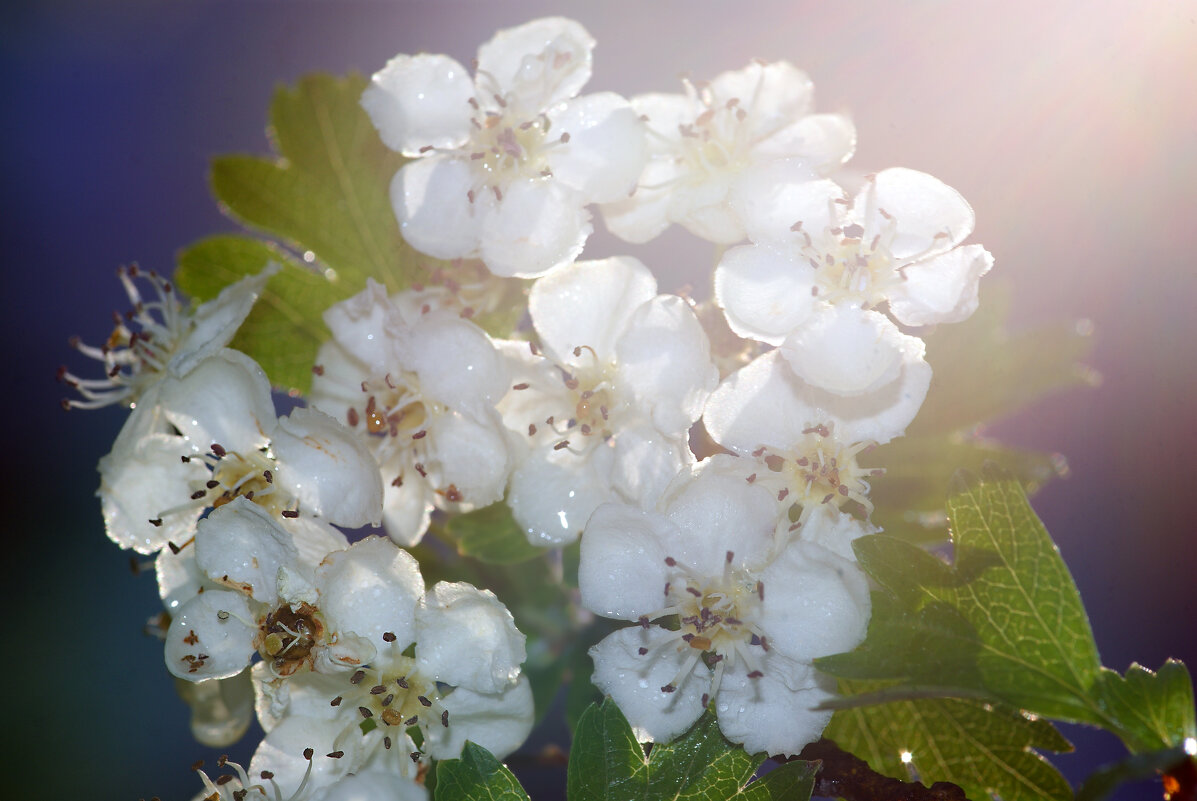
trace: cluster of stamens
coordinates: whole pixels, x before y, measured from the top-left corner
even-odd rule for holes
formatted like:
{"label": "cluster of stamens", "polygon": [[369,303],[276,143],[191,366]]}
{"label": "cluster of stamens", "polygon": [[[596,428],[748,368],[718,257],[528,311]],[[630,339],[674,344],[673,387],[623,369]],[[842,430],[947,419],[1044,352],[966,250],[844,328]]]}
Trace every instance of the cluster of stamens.
{"label": "cluster of stamens", "polygon": [[[132,309],[124,314],[113,312],[114,328],[105,343],[99,347],[83,344],[77,336],[70,339],[70,345],[84,355],[101,363],[106,374],[100,379],[79,378],[64,367],[58,368],[57,379],[81,394],[82,399],[63,399],[63,409],[93,409],[117,403],[134,403],[150,375],[163,371],[175,348],[191,324],[186,308],[179,300],[170,283],[152,271],[144,273],[135,265],[117,270],[117,274],[132,305]],[[157,295],[156,299],[144,300],[135,282],[139,278],[148,282]]]}
{"label": "cluster of stamens", "polygon": [[[567,449],[575,453],[583,453],[595,442],[607,441],[615,434],[610,420],[617,407],[613,382],[614,364],[602,362],[594,349],[586,344],[573,349],[573,354],[577,359],[588,353],[592,361],[590,365],[575,367],[571,370],[558,365],[562,383],[569,394],[571,406],[568,419],[560,420],[557,414],[544,419],[543,424],[562,437],[553,446],[555,450]],[[531,423],[527,429],[528,436],[535,436],[539,430],[537,423]],[[531,352],[538,357],[544,355],[534,343],[530,343]],[[516,390],[528,389],[529,384],[523,383],[512,386]]]}
{"label": "cluster of stamens", "polygon": [[842,443],[833,434],[832,425],[818,424],[803,430],[804,438],[788,451],[779,453],[762,446],[753,452],[753,456],[765,463],[768,472],[757,471],[746,478],[748,482],[777,486],[777,502],[801,507],[801,513],[790,529],[797,529],[819,505],[830,504],[840,509],[850,500],[859,505],[868,517],[874,507],[867,496],[870,490],[866,477],[883,475],[883,468],[862,468],[857,461],[858,456],[871,450],[874,444],[870,442]]}
{"label": "cluster of stamens", "polygon": [[259,634],[259,652],[264,660],[268,660],[273,674],[277,677],[290,676],[302,667],[310,667],[314,659],[313,650],[323,637],[324,627],[316,609],[308,604],[304,603],[295,609],[286,603],[266,615]]}
{"label": "cluster of stamens", "polygon": [[[678,623],[676,631],[653,648],[659,648],[680,642],[689,649],[675,677],[660,689],[665,693],[673,693],[701,660],[707,668],[713,668],[709,689],[702,697],[703,707],[716,694],[726,665],[741,662],[750,668],[748,678],[758,678],[764,675],[760,668],[760,656],[769,651],[768,639],[754,621],[757,607],[764,601],[765,585],[745,569],[734,567],[734,552],[727,551],[721,576],[695,576],[673,557],[665,557],[665,564],[675,572],[664,586],[665,605],[661,609],[639,618],[640,625],[647,629],[651,620],[675,616]],[[639,655],[648,655],[650,648],[640,647]]]}

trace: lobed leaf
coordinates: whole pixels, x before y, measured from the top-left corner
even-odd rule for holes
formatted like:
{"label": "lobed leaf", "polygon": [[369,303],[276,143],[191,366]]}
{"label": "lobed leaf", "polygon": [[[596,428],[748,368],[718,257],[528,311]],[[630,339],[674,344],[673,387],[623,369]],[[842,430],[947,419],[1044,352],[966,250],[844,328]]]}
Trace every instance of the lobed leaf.
{"label": "lobed leaf", "polygon": [[460,759],[441,761],[437,763],[434,797],[437,801],[529,801],[529,797],[514,775],[485,749],[467,740]]}

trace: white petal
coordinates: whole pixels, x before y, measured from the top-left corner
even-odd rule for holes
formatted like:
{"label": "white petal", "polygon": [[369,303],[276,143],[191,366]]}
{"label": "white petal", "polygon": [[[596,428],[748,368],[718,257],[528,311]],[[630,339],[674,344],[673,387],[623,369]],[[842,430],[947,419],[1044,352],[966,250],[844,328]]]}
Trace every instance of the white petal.
{"label": "white petal", "polygon": [[310,406],[331,415],[343,424],[347,424],[349,407],[357,407],[360,420],[360,410],[369,394],[362,392],[362,383],[372,379],[372,373],[362,362],[352,356],[333,339],[322,344],[318,351],[315,364],[320,366],[320,373],[313,373],[309,402]]}
{"label": "white petal", "polygon": [[792,333],[781,346],[781,351],[797,375],[808,383],[834,393],[847,396],[866,394],[891,383],[898,378],[904,361],[903,352],[909,348],[907,341],[913,338],[902,334],[888,318],[874,311],[862,311],[859,307],[818,303],[805,323]]}
{"label": "white petal", "polygon": [[275,604],[277,597],[277,580],[280,567],[294,565],[298,558],[298,552],[289,533],[278,524],[266,510],[239,496],[231,502],[215,510],[197,525],[195,544],[197,566],[212,580],[267,604]]}
{"label": "white petal", "polygon": [[808,542],[825,548],[840,557],[852,562],[857,561],[851,545],[852,541],[862,536],[876,533],[881,530],[874,525],[841,511],[830,503],[815,507],[806,521],[799,530],[798,538],[804,542]]}
{"label": "white petal", "polygon": [[750,125],[754,140],[760,140],[786,125],[792,120],[807,114],[813,104],[813,84],[807,74],[785,61],[768,63],[754,62],[741,69],[722,73],[711,81],[710,90],[718,105],[722,105],[735,98],[749,114],[745,122]]}
{"label": "white petal", "polygon": [[573,453],[567,449],[555,450],[537,449],[513,471],[507,500],[516,521],[532,544],[547,547],[555,547],[573,542],[581,533],[590,515],[599,504],[614,499],[610,490],[601,479],[590,459]]}
{"label": "white petal", "polygon": [[639,185],[630,196],[601,206],[604,222],[608,230],[616,236],[628,242],[639,244],[652,240],[670,225],[671,220],[669,216],[674,196],[669,184],[682,174],[680,168],[670,159],[649,160],[639,180]]}
{"label": "white petal", "polygon": [[[325,614],[331,631],[352,632],[370,639],[379,649],[392,647],[401,652],[415,640],[414,610],[424,592],[424,584],[415,559],[386,539],[374,536],[355,543],[346,550],[332,553],[317,572],[321,598],[320,607]],[[389,632],[396,637],[389,645],[382,635]]]}
{"label": "white petal", "polygon": [[[799,159],[759,165],[745,171],[735,185],[732,200],[743,221],[748,237],[756,244],[770,243],[795,252],[811,237],[823,238],[825,229],[839,225],[840,219],[835,201],[845,199],[845,193],[839,185],[829,180],[815,180],[815,173]],[[795,253],[788,254],[791,259],[801,258]]]}
{"label": "white petal", "polygon": [[745,238],[745,229],[731,201],[731,191],[738,177],[738,171],[721,170],[703,175],[701,181],[691,180],[685,188],[675,190],[670,213],[671,219],[685,227],[690,233],[705,240],[725,245],[735,244]]}
{"label": "white petal", "polygon": [[[183,438],[162,434],[152,434],[134,443],[128,443],[102,458],[99,463],[100,481],[99,494],[107,536],[120,546],[145,554],[155,553],[170,541],[180,544],[189,539],[202,508],[188,505],[188,499],[194,487],[210,475],[198,460],[183,462],[181,457],[192,452]],[[170,508],[178,511],[165,513]],[[151,520],[160,521],[156,526]]]}
{"label": "white petal", "polygon": [[583,208],[586,202],[578,193],[554,181],[536,179],[515,181],[504,190],[502,199],[483,218],[480,233],[480,256],[492,273],[500,276],[529,278],[541,275],[553,267],[573,261],[580,253],[592,230],[589,213]]}
{"label": "white petal", "polygon": [[[608,360],[615,356],[617,340],[624,332],[638,307],[656,295],[656,282],[648,268],[633,257],[615,257],[597,261],[585,261],[559,267],[536,282],[529,292],[529,313],[546,352],[559,364],[593,365],[594,359]],[[592,348],[594,352],[574,356],[572,350],[581,346]]]}
{"label": "white petal", "polygon": [[753,154],[761,159],[784,158],[799,158],[815,171],[824,174],[840,166],[850,158],[856,147],[856,132],[852,120],[840,114],[809,114],[777,131],[758,144]]}
{"label": "white petal", "polygon": [[180,379],[168,378],[162,382],[159,401],[166,416],[181,433],[190,439],[193,450],[199,453],[207,452],[215,442],[231,452],[249,452],[264,446],[276,422],[269,382],[264,372],[256,362],[238,351],[226,349],[204,361]]}
{"label": "white petal", "polygon": [[496,414],[492,411],[482,422],[467,415],[452,413],[437,416],[429,425],[429,461],[438,473],[444,489],[453,484],[464,502],[474,507],[486,506],[502,498],[511,467],[507,446],[507,440]]}
{"label": "white petal", "polygon": [[734,552],[735,564],[752,566],[762,561],[772,546],[776,520],[776,503],[771,493],[761,485],[747,483],[734,459],[711,459],[703,460],[695,469],[693,479],[681,475],[662,501],[668,518],[683,535],[678,541],[665,543],[668,554],[689,567],[698,575],[714,576],[722,574],[728,551]]}
{"label": "white petal", "polygon": [[804,661],[850,650],[863,641],[871,609],[868,583],[861,569],[855,564],[811,543],[797,542],[790,544],[760,575],[764,588],[764,600],[757,623],[767,636],[772,649],[794,660]]}
{"label": "white petal", "polygon": [[492,199],[487,192],[479,193],[471,203],[470,196],[475,184],[475,177],[468,162],[457,158],[435,155],[407,163],[396,174],[390,186],[390,198],[404,238],[415,249],[437,258],[449,259],[477,256],[482,213]]}
{"label": "white petal", "polygon": [[[285,717],[262,741],[251,758],[249,775],[257,777],[264,771],[270,772],[282,798],[292,798],[307,775],[309,763],[303,756],[305,749],[312,748],[311,773],[304,785],[310,792],[328,786],[343,776],[356,770],[361,759],[360,737],[338,738],[344,728],[343,723],[298,716]],[[339,759],[325,756],[336,748],[346,753]]]}
{"label": "white petal", "polygon": [[662,432],[678,432],[687,430],[700,414],[707,397],[718,382],[718,371],[711,361],[709,342],[693,311],[680,297],[660,295],[641,304],[632,315],[615,348],[620,386],[629,385],[639,407],[649,413],[655,426]]}
{"label": "white petal", "polygon": [[424,54],[413,56],[401,54],[391,59],[383,69],[374,74],[360,101],[387,147],[411,157],[419,156],[422,147],[450,148],[462,146],[470,136],[468,100],[474,95],[474,83],[463,66],[449,56]]}
{"label": "white petal", "polygon": [[815,274],[808,264],[795,258],[789,251],[776,250],[765,246],[752,245],[734,248],[725,252],[714,273],[715,300],[726,314],[729,327],[740,336],[779,345],[787,335],[805,322],[816,304],[811,292]]}
{"label": "white petal", "polygon": [[549,16],[497,32],[492,39],[480,46],[476,57],[479,87],[492,86],[500,94],[512,93],[508,101],[534,114],[576,95],[591,76],[594,40],[582,25],[573,20]]}
{"label": "white petal", "polygon": [[745,751],[752,753],[764,752],[773,755],[797,755],[807,744],[818,740],[832,715],[832,710],[815,710],[816,706],[832,697],[834,682],[820,675],[811,667],[778,658],[768,658],[761,677],[748,679],[744,665],[738,664],[725,671],[716,703],[717,716],[720,729],[729,740],[743,744]]}
{"label": "white petal", "polygon": [[[378,375],[383,375],[393,368],[390,341],[386,331],[387,316],[397,314],[388,298],[386,288],[372,278],[368,278],[366,288],[357,294],[328,308],[322,316],[335,338],[335,344]],[[316,362],[327,368],[324,357],[334,355],[324,345]]]}
{"label": "white petal", "polygon": [[928,174],[905,168],[891,168],[879,172],[854,201],[853,214],[864,224],[866,241],[879,232],[884,235],[890,223],[881,213],[882,209],[892,216],[897,235],[888,247],[898,262],[946,251],[957,245],[972,232],[975,220],[971,207],[956,190]]}
{"label": "white petal", "polygon": [[[617,630],[588,651],[594,662],[592,681],[598,689],[613,699],[629,722],[638,740],[668,742],[689,728],[703,712],[702,697],[709,689],[708,671],[699,660],[685,675],[678,675],[689,653],[682,653],[674,643],[680,643],[673,633],[655,626],[645,629],[638,626]],[[675,686],[674,692],[664,692],[660,689],[667,685]]]}
{"label": "white petal", "polygon": [[978,280],[989,271],[993,263],[993,256],[980,245],[967,245],[929,259],[908,265],[902,271],[905,280],[889,298],[891,310],[896,318],[904,324],[917,326],[957,322],[967,319],[978,307]]}
{"label": "white petal", "polygon": [[[383,525],[392,541],[404,548],[419,543],[428,529],[436,495],[429,483],[400,459],[395,459],[383,468],[384,487]],[[394,483],[402,471],[402,482],[398,486]]]}
{"label": "white petal", "polygon": [[305,515],[294,518],[274,519],[292,536],[292,541],[298,552],[298,562],[306,574],[314,574],[315,569],[329,553],[347,548],[348,542],[344,534],[324,520]]}
{"label": "white petal", "polygon": [[426,314],[414,327],[400,329],[393,327],[389,330],[395,341],[395,350],[404,368],[417,374],[422,392],[425,396],[455,409],[477,412],[491,408],[506,392],[509,384],[506,368],[487,334],[476,325],[452,313],[443,311]]}
{"label": "white petal", "polygon": [[338,779],[334,784],[316,792],[310,801],[375,801],[379,799],[388,799],[388,801],[429,801],[429,791],[421,784],[410,778],[379,770],[366,770]]}
{"label": "white petal", "polygon": [[498,759],[502,759],[521,746],[531,731],[534,720],[533,702],[530,685],[526,677],[521,676],[517,682],[501,693],[479,693],[465,687],[459,687],[440,701],[449,714],[447,727],[436,724],[425,729],[424,750],[434,759],[449,759],[458,758],[467,739],[487,749]]}
{"label": "white petal", "polygon": [[159,551],[155,561],[155,570],[159,593],[166,611],[172,615],[186,601],[197,595],[201,586],[211,585],[207,578],[197,567],[194,548],[182,548],[176,553],[167,547]]}
{"label": "white petal", "polygon": [[653,508],[678,473],[694,461],[688,445],[688,429],[673,435],[666,435],[647,423],[623,427],[613,438],[613,457],[605,474],[606,483],[625,501],[644,508]]}
{"label": "white petal", "polygon": [[253,642],[258,630],[256,619],[249,607],[246,597],[237,592],[214,589],[197,595],[185,603],[172,618],[165,644],[165,660],[168,670],[177,677],[191,681],[227,678],[235,675],[247,667],[255,651]]}
{"label": "white petal", "polygon": [[553,178],[579,191],[589,202],[606,203],[626,197],[640,177],[647,155],[644,126],[637,113],[623,97],[611,92],[589,94],[570,101],[549,114],[553,134],[568,135],[568,142],[549,150],[547,159]]}
{"label": "white petal", "polygon": [[670,575],[665,562],[667,554],[663,546],[666,541],[683,539],[684,534],[674,531],[671,535],[667,530],[676,528],[665,517],[655,512],[648,512],[620,503],[606,503],[599,506],[591,516],[582,537],[578,577],[582,606],[605,617],[635,620],[662,607],[665,599],[664,586]]}
{"label": "white petal", "polygon": [[171,372],[178,376],[186,374],[202,360],[219,352],[233,337],[263,291],[268,279],[282,269],[277,263],[270,263],[256,275],[246,277],[224,288],[217,297],[199,306],[192,317],[192,327],[177,345],[168,366]]}
{"label": "white petal", "polygon": [[383,493],[381,478],[374,458],[351,432],[324,413],[310,409],[296,409],[287,417],[279,419],[272,446],[280,467],[274,478],[276,484],[299,499],[300,511],[325,517],[331,522],[348,527],[380,523]]}
{"label": "white petal", "polygon": [[441,581],[426,594],[416,611],[416,660],[421,674],[458,688],[466,688],[482,693],[499,693],[512,685],[520,675],[520,666],[526,658],[524,635],[516,629],[511,613],[489,590],[479,590],[470,584]]}

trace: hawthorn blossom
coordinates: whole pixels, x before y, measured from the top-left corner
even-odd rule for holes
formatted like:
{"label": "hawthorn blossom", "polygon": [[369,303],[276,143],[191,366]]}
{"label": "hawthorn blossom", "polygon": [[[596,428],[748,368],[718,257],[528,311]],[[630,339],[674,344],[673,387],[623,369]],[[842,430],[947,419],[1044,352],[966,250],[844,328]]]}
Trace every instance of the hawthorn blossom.
{"label": "hawthorn blossom", "polygon": [[[328,557],[317,572],[317,607],[327,636],[364,643],[360,656],[317,663],[316,668],[280,676],[260,662],[253,670],[259,720],[268,734],[251,761],[251,774],[265,768],[279,775],[287,764],[292,786],[303,768],[296,757],[303,746],[316,749],[313,775],[325,780],[372,765],[399,772],[426,754],[436,759],[456,758],[468,738],[501,757],[518,747],[532,727],[531,689],[519,666],[525,658],[524,639],[504,606],[490,593],[462,583],[440,582],[426,593],[416,560],[385,538],[370,537]],[[405,734],[414,725],[423,734],[423,750],[418,753]]]}
{"label": "hawthorn blossom", "polygon": [[725,245],[744,239],[745,229],[738,203],[742,178],[754,168],[770,170],[780,161],[795,160],[822,175],[844,163],[855,149],[855,130],[849,118],[838,114],[812,114],[813,86],[807,75],[785,61],[770,63],[755,62],[739,70],[724,72],[709,82],[684,81],[685,94],[643,94],[632,99],[633,108],[647,119],[650,157],[634,194],[601,207],[607,227],[617,236],[634,243],[648,242],[672,223],[679,223],[696,236]]}
{"label": "hawthorn blossom", "polygon": [[495,275],[533,277],[577,257],[592,229],[586,205],[613,201],[633,188],[645,158],[644,129],[636,113],[624,98],[609,92],[577,96],[590,76],[593,39],[578,22],[553,16],[501,31],[478,49],[475,79],[456,60],[444,55],[398,55],[374,76],[361,101],[387,146],[415,159],[400,169],[391,185],[391,198],[404,238],[419,251],[444,259],[479,257]]}
{"label": "hawthorn blossom", "polygon": [[214,781],[208,774],[201,763],[194,767],[204,786],[204,790],[192,801],[370,801],[374,799],[389,799],[393,801],[428,801],[428,790],[412,776],[404,776],[380,770],[366,770],[344,775],[325,784],[310,782],[311,766],[316,757],[314,750],[305,748],[300,754],[308,766],[298,787],[285,797],[273,771],[261,770],[254,779],[242,765],[222,757],[217,766],[233,772],[220,775]]}
{"label": "hawthorn blossom", "polygon": [[706,338],[691,308],[679,297],[656,294],[656,281],[645,266],[632,257],[620,257],[598,261],[580,262],[556,268],[535,283],[529,293],[529,314],[541,345],[515,342],[499,343],[514,365],[512,390],[499,406],[505,423],[527,442],[528,449],[513,471],[507,498],[515,519],[534,545],[560,546],[576,539],[591,512],[601,503],[614,500],[651,505],[681,468],[694,461],[688,445],[688,432],[718,379]]}
{"label": "hawthorn blossom", "polygon": [[876,308],[886,305],[899,324],[917,326],[961,321],[977,307],[977,282],[992,266],[992,256],[979,245],[957,246],[973,230],[974,212],[957,192],[931,176],[913,170],[894,168],[873,175],[852,200],[831,180],[813,180],[800,168],[781,174],[757,174],[744,190],[745,224],[753,244],[726,251],[715,271],[715,296],[735,333],[779,346],[796,373],[810,383],[844,396],[871,392],[894,380],[920,344]]}
{"label": "hawthorn blossom", "polygon": [[242,496],[285,519],[312,514],[334,524],[355,527],[377,522],[381,518],[382,487],[376,464],[366,449],[332,418],[314,409],[296,409],[287,417],[275,418],[267,377],[255,361],[236,351],[225,349],[200,362],[182,377],[168,376],[160,381],[151,402],[140,403],[123,427],[111,452],[100,460],[100,497],[108,536],[119,545],[147,554],[190,538],[203,511]]}
{"label": "hawthorn blossom", "polygon": [[[81,394],[82,400],[64,399],[63,408],[96,408],[117,403],[133,406],[166,374],[180,376],[227,345],[251,310],[269,278],[281,268],[271,263],[258,274],[246,277],[225,287],[216,298],[191,309],[180,299],[173,285],[153,271],[143,272],[135,265],[117,270],[117,274],[133,308],[126,317],[114,313],[114,329],[104,344],[98,347],[84,344],[76,337],[70,344],[84,355],[102,363],[105,375],[100,379],[84,379],[60,368],[58,378]],[[149,284],[156,296],[146,300],[137,285],[139,279]]]}
{"label": "hawthorn blossom", "polygon": [[782,544],[775,539],[776,505],[769,490],[744,480],[734,457],[717,456],[680,475],[655,509],[647,511],[623,504],[604,504],[594,511],[582,538],[579,583],[583,605],[597,614],[640,624],[614,632],[589,651],[595,663],[593,683],[615,700],[641,740],[668,741],[685,731],[713,701],[722,734],[748,751],[792,755],[820,736],[832,713],[814,708],[828,698],[834,683],[814,671],[812,659],[854,648],[864,637],[870,610],[868,583],[857,565],[810,541],[795,540]]}
{"label": "hawthorn blossom", "polygon": [[846,514],[839,520],[841,510],[852,510],[866,517],[872,512],[869,479],[885,471],[867,466],[866,453],[900,435],[919,409],[930,383],[930,367],[920,359],[910,362],[902,379],[877,394],[842,397],[804,382],[790,368],[780,350],[769,351],[726,378],[712,394],[704,410],[703,422],[713,441],[742,457],[740,470],[746,479],[770,490],[785,515],[781,521],[787,532],[799,531],[821,509],[836,513],[810,527],[810,532],[822,532],[821,544],[847,558],[853,558],[849,541],[876,529]]}
{"label": "hawthorn blossom", "polygon": [[502,498],[510,469],[506,432],[494,406],[508,388],[506,366],[487,334],[471,322],[401,294],[390,300],[383,286],[371,280],[363,292],[330,308],[324,317],[335,338],[321,346],[312,387],[312,405],[330,413],[358,435],[380,466],[383,489],[383,523],[390,537],[402,546],[418,543],[428,527],[432,509],[484,506]]}

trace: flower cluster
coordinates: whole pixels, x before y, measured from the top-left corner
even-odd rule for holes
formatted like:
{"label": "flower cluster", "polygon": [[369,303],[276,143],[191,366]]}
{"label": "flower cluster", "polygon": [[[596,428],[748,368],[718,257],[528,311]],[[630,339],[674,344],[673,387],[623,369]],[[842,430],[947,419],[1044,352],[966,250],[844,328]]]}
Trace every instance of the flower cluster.
{"label": "flower cluster", "polygon": [[[810,78],[787,62],[755,63],[666,95],[578,94],[591,75],[592,37],[575,21],[549,17],[501,32],[479,49],[473,76],[447,55],[397,56],[375,75],[361,102],[386,145],[410,158],[391,181],[390,197],[401,233],[411,246],[472,276],[469,297],[448,274],[394,294],[375,281],[323,313],[331,338],[319,349],[308,405],[276,417],[267,375],[249,357],[226,347],[275,268],[231,285],[217,298],[189,311],[163,279],[148,277],[158,299],[143,302],[133,271],[121,275],[135,308],[102,348],[78,347],[105,365],[103,380],[61,376],[82,395],[71,407],[124,402],[135,409],[99,470],[107,534],[121,546],[154,555],[164,605],[166,668],[196,686],[197,710],[250,687],[265,737],[249,767],[218,784],[202,774],[209,797],[348,797],[368,785],[418,795],[425,760],[454,758],[467,738],[502,756],[520,746],[532,723],[523,634],[495,595],[460,582],[426,586],[410,548],[441,520],[501,503],[530,543],[551,550],[580,540],[580,605],[597,615],[632,622],[593,647],[594,684],[615,699],[642,740],[671,740],[711,707],[724,734],[750,751],[795,754],[826,726],[831,685],[812,660],[857,646],[871,615],[868,587],[849,544],[873,527],[868,451],[903,434],[922,404],[932,376],[917,328],[962,320],[977,306],[977,283],[993,261],[981,246],[962,244],[973,228],[973,212],[957,192],[928,174],[892,167],[856,182],[835,172],[854,153],[855,129],[843,115],[814,113]],[[580,261],[595,204],[612,233],[630,243],[648,242],[674,223],[720,247],[708,304],[660,292],[652,271],[632,255]],[[493,279],[529,278],[525,323],[494,338],[473,320]],[[239,736],[247,714],[227,714],[206,728],[212,741]],[[690,443],[700,420],[712,444],[698,451]],[[381,526],[389,537],[344,534],[366,525]]]}

